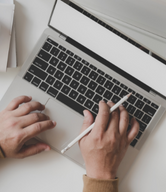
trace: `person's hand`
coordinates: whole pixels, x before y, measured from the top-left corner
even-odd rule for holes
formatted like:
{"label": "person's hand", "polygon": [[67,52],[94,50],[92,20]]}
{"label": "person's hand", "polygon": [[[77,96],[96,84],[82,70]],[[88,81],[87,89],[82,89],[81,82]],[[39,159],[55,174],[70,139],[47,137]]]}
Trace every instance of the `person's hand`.
{"label": "person's hand", "polygon": [[21,96],[17,98],[16,98],[1,112],[0,113],[0,146],[2,150],[4,153],[5,157],[16,158],[23,158],[28,156],[33,155],[45,150],[50,150],[50,146],[47,146],[49,145],[43,143],[39,143],[34,145],[26,146],[25,143],[26,142],[30,139],[36,136],[40,133],[44,131],[52,128],[55,127],[56,123],[55,122],[50,120],[49,117],[41,113],[36,113],[38,112],[30,113],[33,111],[37,111],[35,110],[41,111],[45,109],[45,106],[39,103],[40,102],[30,101],[33,99],[30,97],[25,96]]}
{"label": "person's hand", "polygon": [[[129,145],[136,136],[138,134],[139,126],[138,122],[133,118],[131,121],[131,128],[128,133],[127,130],[129,123],[129,117],[127,112],[123,106],[121,106],[116,110],[110,114],[109,110],[114,104],[111,102],[105,103],[104,101],[100,101],[99,106],[99,112],[96,118],[94,127],[91,132],[81,139],[79,143],[83,158],[85,162],[86,168],[86,172],[88,177],[98,179],[115,179],[118,167],[124,156],[126,152]],[[93,122],[93,116],[89,111],[85,110],[84,113],[84,120],[83,125],[81,131],[83,131],[90,126]]]}

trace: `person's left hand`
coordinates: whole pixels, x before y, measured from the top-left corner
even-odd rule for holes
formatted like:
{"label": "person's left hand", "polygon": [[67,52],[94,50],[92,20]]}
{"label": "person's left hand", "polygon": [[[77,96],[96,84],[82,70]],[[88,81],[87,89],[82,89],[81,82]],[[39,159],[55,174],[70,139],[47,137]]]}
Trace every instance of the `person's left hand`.
{"label": "person's left hand", "polygon": [[0,113],[0,146],[5,156],[5,157],[16,158],[23,158],[32,155],[36,154],[45,150],[50,150],[50,146],[46,144],[42,143],[38,143],[35,145],[26,146],[25,143],[26,142],[30,139],[36,136],[40,133],[49,129],[50,129],[54,128],[56,124],[55,122],[50,120],[49,117],[39,112],[30,113],[37,110],[40,111],[44,110],[45,106],[38,102],[32,101],[31,102],[32,97],[22,96],[16,98],[7,106],[8,107],[1,112]]}

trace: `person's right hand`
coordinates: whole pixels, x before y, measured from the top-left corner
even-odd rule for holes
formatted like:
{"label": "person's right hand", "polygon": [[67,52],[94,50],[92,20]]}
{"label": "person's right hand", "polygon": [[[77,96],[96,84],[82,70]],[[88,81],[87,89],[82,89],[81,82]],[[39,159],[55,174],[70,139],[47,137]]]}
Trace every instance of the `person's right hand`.
{"label": "person's right hand", "polygon": [[30,139],[36,136],[40,133],[46,130],[54,128],[56,124],[55,122],[50,120],[49,117],[41,113],[30,113],[37,110],[40,111],[44,110],[45,106],[38,102],[32,101],[31,97],[24,96],[20,96],[20,97],[14,99],[7,107],[7,108],[0,112],[0,146],[5,156],[5,157],[16,158],[23,158],[28,156],[33,155],[45,150],[50,150],[50,146],[47,146],[49,145],[43,143],[39,143],[35,145],[25,146],[24,144]]}
{"label": "person's right hand", "polygon": [[[102,100],[99,104],[99,112],[96,118],[94,127],[91,132],[81,139],[79,143],[82,154],[85,162],[87,175],[88,177],[98,179],[115,179],[118,167],[124,156],[126,152],[129,145],[136,136],[138,134],[139,126],[138,122],[133,118],[131,122],[131,131],[127,132],[129,121],[129,117],[127,112],[123,106],[121,106],[116,110],[110,114],[109,112],[110,108],[114,105],[112,102],[109,102],[108,105]],[[84,111],[84,120],[81,132],[90,126],[93,122],[93,118],[92,114],[88,111]]]}

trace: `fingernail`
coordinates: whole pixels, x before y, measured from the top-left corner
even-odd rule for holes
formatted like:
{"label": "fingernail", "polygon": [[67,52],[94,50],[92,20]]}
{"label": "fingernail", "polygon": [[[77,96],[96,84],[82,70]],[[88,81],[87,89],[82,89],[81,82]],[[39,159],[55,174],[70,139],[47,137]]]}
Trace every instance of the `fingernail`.
{"label": "fingernail", "polygon": [[104,102],[106,101],[102,100],[99,102],[106,103]]}
{"label": "fingernail", "polygon": [[85,110],[83,112],[85,118],[87,115],[87,111]]}
{"label": "fingernail", "polygon": [[107,103],[113,103],[110,99]]}
{"label": "fingernail", "polygon": [[31,98],[32,100],[32,96],[28,96],[30,100]]}
{"label": "fingernail", "polygon": [[55,125],[53,126],[56,126],[56,122],[54,121],[51,122]]}
{"label": "fingernail", "polygon": [[47,146],[44,151],[50,151],[52,149],[48,146]]}

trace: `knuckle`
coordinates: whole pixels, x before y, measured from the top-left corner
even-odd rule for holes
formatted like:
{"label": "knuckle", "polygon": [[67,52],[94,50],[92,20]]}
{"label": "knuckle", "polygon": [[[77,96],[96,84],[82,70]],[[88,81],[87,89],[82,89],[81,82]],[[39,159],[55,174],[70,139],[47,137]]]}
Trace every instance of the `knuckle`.
{"label": "knuckle", "polygon": [[28,103],[24,104],[24,106],[25,110],[30,111],[32,111],[32,107],[31,103]]}
{"label": "knuckle", "polygon": [[34,120],[35,121],[39,121],[40,119],[40,115],[38,113],[34,113],[33,112],[32,117]]}
{"label": "knuckle", "polygon": [[36,133],[37,132],[42,132],[42,128],[41,123],[37,123],[35,126]]}

